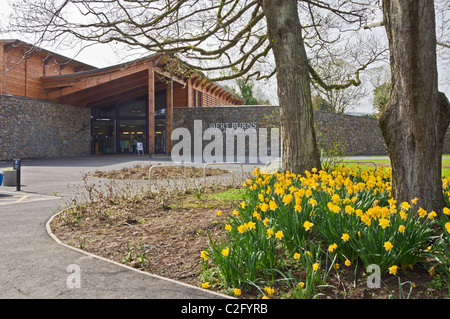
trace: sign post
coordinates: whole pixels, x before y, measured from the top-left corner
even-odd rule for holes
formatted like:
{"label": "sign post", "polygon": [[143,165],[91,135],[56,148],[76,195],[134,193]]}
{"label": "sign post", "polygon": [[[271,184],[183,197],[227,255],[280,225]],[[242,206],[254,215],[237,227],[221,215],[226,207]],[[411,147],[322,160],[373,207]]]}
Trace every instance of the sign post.
{"label": "sign post", "polygon": [[19,191],[21,190],[21,161],[20,159],[16,159],[14,160],[13,169],[16,170],[16,190]]}
{"label": "sign post", "polygon": [[137,154],[139,155],[141,152],[143,156],[144,153],[143,148],[143,143],[141,142],[137,142]]}

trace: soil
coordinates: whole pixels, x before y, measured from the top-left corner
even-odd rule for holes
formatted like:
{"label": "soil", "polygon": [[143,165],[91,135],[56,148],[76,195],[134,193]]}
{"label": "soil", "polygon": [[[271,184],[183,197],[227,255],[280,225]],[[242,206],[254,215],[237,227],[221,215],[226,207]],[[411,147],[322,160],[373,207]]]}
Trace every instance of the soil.
{"label": "soil", "polygon": [[[152,179],[179,179],[185,177],[185,172],[183,167],[165,167],[157,168],[161,165],[154,165],[148,164],[146,165],[138,165],[128,168],[128,167],[117,170],[107,171],[96,171],[90,175],[93,177],[101,178],[125,180],[145,180],[149,179],[149,171],[151,167],[156,167],[152,169],[151,176]],[[186,178],[198,178],[203,177],[203,168],[190,167],[186,167]],[[229,171],[220,169],[208,168],[204,171],[206,176],[216,176],[229,173]]]}
{"label": "soil", "polygon": [[[51,226],[53,233],[63,242],[91,253],[158,275],[198,286],[201,268],[200,253],[209,243],[208,234],[214,239],[223,232],[226,212],[230,212],[236,207],[237,202],[227,202],[213,197],[213,192],[203,191],[200,197],[197,193],[173,194],[166,196],[154,194],[142,199],[127,199],[111,200],[101,203],[87,203],[83,205],[79,205],[77,210],[69,210],[53,219]],[[223,186],[217,186],[216,191],[224,191],[230,188]],[[216,213],[220,209],[225,213],[220,216]],[[145,259],[141,260],[141,255],[145,255]]]}
{"label": "soil", "polygon": [[[226,219],[242,199],[242,191],[235,185],[219,185],[202,189],[201,193],[187,190],[175,193],[149,193],[139,198],[129,198],[117,196],[107,197],[103,196],[101,201],[93,201],[86,203],[74,203],[78,209],[70,209],[54,217],[51,227],[54,234],[63,242],[96,255],[152,273],[196,286],[200,286],[203,280],[200,252],[208,246],[210,235],[213,240],[224,234],[224,226]],[[396,276],[388,275],[382,278],[383,286],[379,289],[367,289],[367,277],[362,274],[363,270],[361,266],[342,269],[338,275],[329,275],[329,282],[332,288],[324,289],[323,298],[356,299],[388,298],[392,296],[399,297],[401,291],[398,279],[401,278],[403,293],[408,294],[413,283],[411,298],[433,299],[438,298],[448,298],[448,287],[438,287],[439,281],[433,285],[426,267],[416,265],[413,271],[401,272]],[[240,298],[260,298],[261,294],[257,291],[247,291]],[[232,194],[232,200],[215,195],[225,192]],[[217,285],[208,289],[224,292]],[[270,297],[279,298],[288,296],[279,293]],[[118,173],[113,172],[110,176],[116,177]],[[223,214],[217,215],[219,209]]]}

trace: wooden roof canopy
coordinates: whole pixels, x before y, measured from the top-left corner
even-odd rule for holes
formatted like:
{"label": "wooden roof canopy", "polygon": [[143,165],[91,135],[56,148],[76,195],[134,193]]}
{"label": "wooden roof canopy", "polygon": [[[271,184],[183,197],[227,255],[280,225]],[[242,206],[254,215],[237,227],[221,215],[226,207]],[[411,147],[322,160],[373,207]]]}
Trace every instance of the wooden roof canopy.
{"label": "wooden roof canopy", "polygon": [[[164,89],[170,81],[177,85],[199,88],[206,93],[213,94],[224,100],[228,100],[235,104],[243,104],[242,99],[216,83],[210,82],[184,68],[183,73],[166,71],[173,69],[169,66],[175,63],[173,59],[163,54],[158,53],[141,59],[109,67],[61,75],[41,77],[41,82],[49,100],[66,104],[90,107],[104,107],[112,104],[146,95],[149,91],[149,85],[153,85],[154,92]],[[149,83],[151,78],[153,83]]]}

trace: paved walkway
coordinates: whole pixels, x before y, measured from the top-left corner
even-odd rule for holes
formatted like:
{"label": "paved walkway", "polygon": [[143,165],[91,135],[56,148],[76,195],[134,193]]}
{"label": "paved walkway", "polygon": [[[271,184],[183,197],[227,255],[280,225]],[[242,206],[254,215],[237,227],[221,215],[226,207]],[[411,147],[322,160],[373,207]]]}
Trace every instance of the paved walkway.
{"label": "paved walkway", "polygon": [[[83,174],[98,169],[106,170],[132,165],[138,162],[148,162],[148,158],[132,156],[128,157],[113,156],[54,159],[22,160],[22,184],[21,191],[17,192],[14,187],[0,186],[0,298],[91,298],[95,299],[106,298],[153,298],[178,299],[221,298],[225,296],[178,282],[140,272],[134,269],[108,261],[62,245],[48,234],[46,224],[54,213],[59,211],[72,195],[79,191]],[[12,162],[0,162],[0,170],[12,165]],[[81,288],[73,287],[79,277]],[[72,273],[71,264],[79,268]]]}

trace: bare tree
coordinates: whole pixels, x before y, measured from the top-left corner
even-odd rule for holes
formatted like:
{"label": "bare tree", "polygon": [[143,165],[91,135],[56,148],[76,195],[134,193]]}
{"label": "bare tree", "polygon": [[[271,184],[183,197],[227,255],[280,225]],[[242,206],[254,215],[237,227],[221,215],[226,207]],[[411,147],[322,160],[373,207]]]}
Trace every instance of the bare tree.
{"label": "bare tree", "polygon": [[[444,0],[435,0],[436,16],[436,26],[437,48],[437,52],[438,64],[441,68],[441,70],[450,70],[450,6],[448,1]],[[440,79],[439,80],[440,84],[448,90],[450,89],[450,72],[439,72]]]}
{"label": "bare tree", "polygon": [[[362,28],[374,9],[369,0],[226,0],[102,0],[19,0],[13,2],[15,14],[10,25],[13,30],[34,35],[36,44],[73,45],[75,39],[90,42],[123,44],[128,48],[139,48],[149,52],[163,52],[179,62],[171,65],[171,71],[187,78],[193,72],[208,76],[210,80],[221,81],[243,77],[261,79],[268,79],[276,74],[280,107],[281,137],[283,141],[282,164],[284,169],[301,174],[307,169],[320,168],[320,159],[315,138],[310,86],[311,78],[326,89],[341,89],[360,84],[359,76],[370,60],[359,64],[353,77],[344,83],[326,83],[313,68],[307,55],[313,52],[317,55],[326,54],[330,45],[341,42],[343,38],[351,39],[349,33]],[[325,27],[332,36],[323,37],[322,32]]]}
{"label": "bare tree", "polygon": [[392,194],[399,201],[409,201],[415,197],[419,198],[420,204],[425,209],[441,212],[444,205],[441,177],[442,158],[444,137],[450,122],[450,103],[444,94],[438,91],[438,79],[436,57],[436,43],[435,10],[433,1],[397,0],[383,0],[384,20],[390,47],[391,82],[392,88],[389,102],[381,112],[379,118],[379,123],[390,154],[392,170]]}
{"label": "bare tree", "polygon": [[[366,90],[363,85],[351,86],[345,89],[339,90],[330,89],[328,90],[319,85],[315,82],[312,82],[313,90],[319,98],[326,102],[327,105],[331,106],[331,111],[340,114],[353,110],[356,105],[366,94]],[[328,83],[343,83],[348,81],[350,67],[347,62],[340,59],[334,59],[328,62],[322,62],[319,67],[321,69],[317,71],[322,79]]]}

